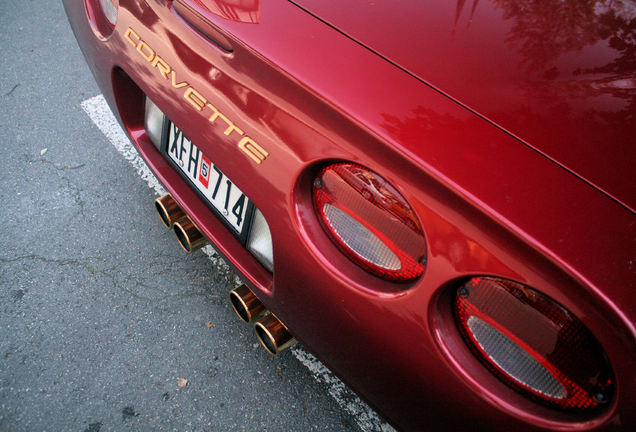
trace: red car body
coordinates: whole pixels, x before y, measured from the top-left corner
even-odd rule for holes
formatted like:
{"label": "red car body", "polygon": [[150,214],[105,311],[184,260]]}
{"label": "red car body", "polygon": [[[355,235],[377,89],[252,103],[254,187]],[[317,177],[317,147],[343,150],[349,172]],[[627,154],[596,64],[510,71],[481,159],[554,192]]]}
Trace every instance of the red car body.
{"label": "red car body", "polygon": [[[111,108],[154,173],[209,240],[230,261],[265,305],[283,321],[295,337],[395,426],[402,430],[628,430],[636,427],[636,301],[634,297],[636,274],[636,139],[636,13],[632,2],[464,0],[432,2],[277,0],[121,0],[115,29],[105,28],[97,0],[63,0],[67,15],[86,59]],[[591,412],[566,412],[539,404],[504,384],[477,359],[459,332],[452,308],[457,283],[477,274],[513,280],[541,291],[575,315],[599,341],[613,370],[615,382],[609,404]],[[394,186],[409,203],[426,236],[427,260],[424,275],[406,284],[382,280],[357,266],[336,248],[322,229],[312,203],[312,182],[321,168],[333,161],[350,161],[373,170]],[[151,143],[143,127],[146,95],[249,196],[268,222],[273,240],[274,268],[270,273],[246,250]],[[205,99],[268,153],[260,164],[237,147],[238,136],[224,133],[226,124],[213,123],[196,107]]]}

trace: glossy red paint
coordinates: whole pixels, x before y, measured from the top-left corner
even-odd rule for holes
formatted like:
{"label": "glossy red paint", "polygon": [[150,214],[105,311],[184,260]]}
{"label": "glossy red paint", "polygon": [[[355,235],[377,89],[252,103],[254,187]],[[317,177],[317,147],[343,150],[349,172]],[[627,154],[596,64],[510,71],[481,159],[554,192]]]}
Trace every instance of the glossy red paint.
{"label": "glossy red paint", "polygon": [[424,8],[420,2],[391,0],[331,2],[319,0],[292,0],[329,24],[393,62],[412,74],[578,174],[617,199],[632,210],[636,209],[636,182],[632,180],[636,149],[636,5],[632,0],[565,0],[463,0],[430,2]]}
{"label": "glossy red paint", "polygon": [[[408,430],[512,430],[627,430],[635,426],[636,304],[632,294],[636,277],[636,218],[632,212],[561,165],[566,165],[595,184],[599,182],[560,155],[556,163],[486,120],[490,113],[475,113],[472,101],[459,103],[286,0],[255,3],[259,20],[234,19],[217,11],[236,2],[182,0],[233,46],[229,53],[177,15],[170,0],[120,1],[118,24],[110,37],[97,36],[87,18],[83,1],[63,0],[74,33],[104,95],[152,170],[214,245],[240,271],[256,293],[302,343],[399,429]],[[543,292],[577,316],[603,346],[616,375],[616,391],[609,404],[597,412],[565,413],[536,404],[503,384],[484,367],[465,344],[454,321],[452,307],[456,286],[472,275],[490,275],[517,281]],[[411,205],[427,238],[427,266],[423,277],[406,284],[384,281],[362,270],[339,252],[323,231],[312,208],[311,187],[315,174],[331,161],[347,160],[369,168],[390,182]],[[254,202],[269,222],[274,244],[274,272],[270,274],[245,250],[151,144],[143,129],[143,100],[146,93]],[[223,125],[213,124],[184,99],[184,88],[177,89],[123,37],[130,27],[177,73],[176,81],[194,87],[271,154],[260,166],[236,148],[236,141],[223,134]],[[548,118],[545,129],[536,125],[547,115],[543,113],[525,129],[551,142],[558,132]],[[627,176],[624,189],[606,190],[627,203],[618,190],[633,190],[633,176]],[[429,58],[429,64],[440,64],[440,58]],[[479,25],[500,25],[487,19]],[[521,97],[513,92],[510,105]],[[439,87],[456,99],[450,88]],[[368,10],[359,9],[360,21]],[[456,77],[447,81],[460,87]],[[533,138],[528,144],[542,148]]]}

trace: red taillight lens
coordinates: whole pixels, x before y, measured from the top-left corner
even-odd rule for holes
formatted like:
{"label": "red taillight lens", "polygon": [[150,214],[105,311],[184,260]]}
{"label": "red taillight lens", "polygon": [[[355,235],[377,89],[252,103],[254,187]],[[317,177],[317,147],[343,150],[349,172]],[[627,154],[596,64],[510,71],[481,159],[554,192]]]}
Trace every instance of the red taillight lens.
{"label": "red taillight lens", "polygon": [[351,260],[371,273],[386,279],[404,281],[419,277],[424,271],[424,261],[426,253],[426,242],[420,225],[411,207],[392,185],[375,173],[361,166],[350,163],[338,163],[326,167],[320,171],[313,185],[313,197],[315,208],[322,226],[336,246]]}
{"label": "red taillight lens", "polygon": [[584,325],[567,310],[546,296],[521,284],[495,278],[475,277],[459,288],[455,301],[455,310],[460,329],[468,343],[490,370],[506,383],[539,401],[564,409],[588,409],[609,401],[613,381],[611,367],[599,343]]}

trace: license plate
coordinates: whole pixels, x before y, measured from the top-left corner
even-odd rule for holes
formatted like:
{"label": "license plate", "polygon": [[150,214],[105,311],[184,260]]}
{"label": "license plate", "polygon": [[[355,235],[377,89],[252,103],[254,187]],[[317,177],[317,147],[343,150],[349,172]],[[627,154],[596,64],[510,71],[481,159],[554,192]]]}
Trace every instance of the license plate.
{"label": "license plate", "polygon": [[164,152],[174,165],[216,212],[237,235],[244,238],[244,229],[248,224],[250,202],[243,192],[194,144],[171,122],[167,122],[168,131],[164,135],[166,141],[163,146]]}

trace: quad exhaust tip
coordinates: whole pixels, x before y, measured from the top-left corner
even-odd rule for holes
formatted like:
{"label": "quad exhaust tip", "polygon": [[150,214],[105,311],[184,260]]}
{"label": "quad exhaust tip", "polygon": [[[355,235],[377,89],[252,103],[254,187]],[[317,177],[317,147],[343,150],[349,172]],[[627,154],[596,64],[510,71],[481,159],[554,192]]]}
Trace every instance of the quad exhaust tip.
{"label": "quad exhaust tip", "polygon": [[189,218],[186,217],[174,223],[173,229],[177,237],[177,239],[182,248],[188,253],[190,253],[204,246],[207,242],[204,236]]}
{"label": "quad exhaust tip", "polygon": [[154,201],[155,208],[163,223],[169,229],[173,228],[174,223],[186,217],[186,215],[179,205],[170,194],[166,194]]}
{"label": "quad exhaust tip", "polygon": [[[155,200],[154,205],[165,227],[173,229],[181,246],[186,252],[190,253],[204,246],[207,242],[204,236],[171,195],[167,194]],[[295,344],[296,340],[281,321],[274,315],[269,313],[255,323],[255,331],[259,340],[265,349],[272,355],[276,355]],[[230,299],[234,310],[241,319],[248,323],[267,312],[265,306],[247,286],[243,284],[230,292]]]}
{"label": "quad exhaust tip", "polygon": [[241,285],[230,292],[230,300],[234,310],[236,313],[244,322],[249,323],[262,314],[267,310],[263,304],[249,288],[244,284]]}
{"label": "quad exhaust tip", "polygon": [[255,329],[258,339],[266,350],[273,355],[277,355],[286,349],[292,346],[296,343],[296,339],[292,336],[282,322],[274,315],[270,313],[259,320],[255,325]]}
{"label": "quad exhaust tip", "polygon": [[189,218],[173,197],[169,194],[166,194],[154,201],[155,208],[163,223],[168,228],[172,228],[176,234],[178,242],[185,251],[190,253],[204,246],[208,242],[200,231]]}
{"label": "quad exhaust tip", "polygon": [[254,326],[257,337],[265,349],[272,355],[277,355],[286,349],[294,345],[296,341],[282,322],[273,314],[262,315],[267,313],[267,309],[254,293],[244,283],[230,292],[230,300],[235,312],[244,322],[249,323],[261,316]]}

